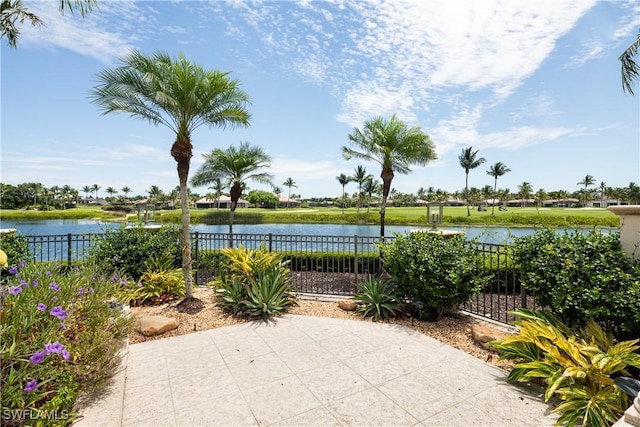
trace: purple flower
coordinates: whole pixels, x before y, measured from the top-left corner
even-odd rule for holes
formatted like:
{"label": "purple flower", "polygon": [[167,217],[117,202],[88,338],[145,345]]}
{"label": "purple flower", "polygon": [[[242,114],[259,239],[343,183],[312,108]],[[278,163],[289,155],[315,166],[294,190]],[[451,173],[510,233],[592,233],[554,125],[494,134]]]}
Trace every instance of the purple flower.
{"label": "purple flower", "polygon": [[52,273],[49,271],[47,271],[46,274],[49,278],[50,277],[52,276]]}
{"label": "purple flower", "polygon": [[37,280],[33,280],[35,281],[32,281],[32,286],[34,287],[38,287],[39,285]]}
{"label": "purple flower", "polygon": [[88,291],[89,291],[89,293],[93,294],[94,292],[94,290],[91,286]]}
{"label": "purple flower", "polygon": [[67,329],[66,325],[62,322],[60,324],[61,329],[65,330]]}
{"label": "purple flower", "polygon": [[20,286],[24,288],[28,287],[28,285],[26,281],[24,280],[20,280]]}
{"label": "purple flower", "polygon": [[49,285],[49,289],[50,289],[56,292],[60,291],[60,287],[58,283],[56,282],[51,282]]}
{"label": "purple flower", "polygon": [[18,262],[17,267],[20,268],[24,268],[26,265],[26,261],[22,260],[23,261]]}
{"label": "purple flower", "polygon": [[8,273],[12,275],[16,275],[18,272],[18,268],[14,266],[12,267],[8,270]]}
{"label": "purple flower", "polygon": [[110,280],[113,283],[117,281],[118,281],[119,277],[117,273],[114,273]]}
{"label": "purple flower", "polygon": [[70,356],[69,352],[65,349],[63,349],[60,354],[64,360],[69,360]]}
{"label": "purple flower", "polygon": [[28,381],[25,386],[24,388],[24,392],[28,393],[34,391],[38,386],[37,380],[33,379],[29,381]]}
{"label": "purple flower", "polygon": [[58,318],[58,319],[63,320],[66,318],[68,313],[60,306],[54,306],[50,312],[51,315]]}
{"label": "purple flower", "polygon": [[22,291],[22,287],[18,286],[14,286],[16,287],[12,287],[9,292],[13,295],[17,295],[21,293]]}
{"label": "purple flower", "polygon": [[56,353],[61,353],[65,348],[62,344],[56,341],[56,342],[45,344],[45,351],[47,354]]}
{"label": "purple flower", "polygon": [[112,260],[115,261],[113,262],[118,261],[118,257],[119,256],[115,255],[112,257]]}
{"label": "purple flower", "polygon": [[80,295],[83,295],[85,292],[83,288],[81,288],[78,290],[78,294]]}
{"label": "purple flower", "polygon": [[37,306],[37,310],[41,311],[45,311],[47,309],[47,305],[46,305],[42,303],[38,303]]}
{"label": "purple flower", "polygon": [[35,365],[39,364],[43,362],[47,353],[45,351],[41,351],[33,354],[29,359],[30,363]]}
{"label": "purple flower", "polygon": [[138,287],[142,287],[143,286],[142,282],[138,282],[137,285]]}

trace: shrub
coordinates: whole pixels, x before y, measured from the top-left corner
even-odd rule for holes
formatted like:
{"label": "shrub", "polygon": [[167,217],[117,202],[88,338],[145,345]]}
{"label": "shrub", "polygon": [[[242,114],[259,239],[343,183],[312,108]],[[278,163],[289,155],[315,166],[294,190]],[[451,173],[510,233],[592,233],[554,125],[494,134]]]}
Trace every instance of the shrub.
{"label": "shrub", "polygon": [[629,375],[628,367],[640,367],[640,354],[636,353],[639,348],[637,340],[614,343],[613,337],[604,332],[596,322],[590,320],[584,329],[577,333],[573,333],[570,328],[561,322],[549,312],[535,312],[523,309],[513,314],[523,319],[515,322],[520,333],[491,344],[501,353],[500,358],[518,362],[508,377],[508,381],[528,382],[540,378],[546,385],[544,397],[546,402],[555,394],[562,403],[553,411],[562,413],[556,424],[574,425],[581,420],[582,425],[599,426],[610,425],[616,422],[630,404],[628,397],[615,385],[612,375]]}
{"label": "shrub", "polygon": [[576,232],[559,235],[548,229],[532,235],[516,239],[514,246],[516,262],[520,264],[523,272],[523,280],[527,289],[534,292],[537,304],[547,308],[563,322],[572,327],[583,327],[589,319],[593,319],[619,338],[640,336],[640,265],[633,266],[632,262],[622,250],[618,233],[603,234],[591,231],[585,234]]}
{"label": "shrub", "polygon": [[381,319],[388,319],[395,316],[402,311],[403,303],[391,281],[387,279],[369,277],[368,281],[356,285],[357,291],[354,300],[359,303],[358,311],[366,317],[372,317],[375,322]]}
{"label": "shrub", "polygon": [[284,312],[287,308],[295,303],[295,295],[291,293],[291,289],[289,284],[290,272],[282,258],[279,254],[262,250],[250,250],[242,248],[226,248],[221,251],[225,257],[220,270],[220,279],[213,284],[218,290],[218,303],[224,310],[232,313],[265,318],[278,313]]}
{"label": "shrub", "polygon": [[107,273],[119,273],[132,277],[137,280],[141,277],[145,270],[145,262],[152,257],[169,257],[172,261],[173,268],[180,268],[182,255],[177,228],[170,226],[164,226],[157,230],[148,230],[140,226],[129,228],[107,229],[91,252],[91,258]]}
{"label": "shrub", "polygon": [[8,272],[11,267],[15,267],[18,263],[27,261],[31,258],[29,252],[27,237],[16,233],[11,233],[0,236],[0,250],[4,251],[7,256],[8,265],[5,267],[0,266],[0,283],[5,283],[7,278],[9,276]]}
{"label": "shrub", "polygon": [[[63,424],[71,423],[76,415],[72,409],[80,391],[89,392],[105,384],[118,368],[120,363],[119,351],[132,328],[132,318],[110,309],[108,302],[115,291],[117,284],[98,274],[93,266],[75,267],[20,263],[15,274],[11,276],[7,286],[9,293],[1,312],[0,339],[1,407],[22,414],[41,414],[45,411],[57,411],[58,416],[67,417]],[[43,418],[33,421],[32,425],[60,425],[61,421]],[[2,419],[9,424],[29,424],[30,420]]]}
{"label": "shrub", "polygon": [[184,296],[186,291],[182,270],[173,268],[173,259],[167,255],[159,257],[153,257],[145,262],[145,271],[138,282],[126,282],[118,291],[118,299],[122,302],[134,306],[151,303],[156,304],[160,304]]}
{"label": "shrub", "polygon": [[425,314],[429,320],[438,320],[443,312],[455,305],[465,303],[487,283],[488,279],[482,272],[482,260],[477,254],[471,242],[467,242],[462,235],[445,238],[439,234],[426,232],[414,232],[407,235],[397,235],[392,242],[381,245],[385,268],[392,278],[401,296],[417,306],[425,308],[419,314]]}

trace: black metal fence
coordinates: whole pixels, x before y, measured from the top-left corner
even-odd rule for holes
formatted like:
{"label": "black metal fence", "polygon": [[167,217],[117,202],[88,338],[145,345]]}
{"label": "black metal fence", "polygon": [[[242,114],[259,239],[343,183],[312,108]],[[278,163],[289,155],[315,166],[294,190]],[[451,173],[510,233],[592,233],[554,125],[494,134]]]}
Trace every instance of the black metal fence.
{"label": "black metal fence", "polygon": [[[357,236],[278,235],[274,234],[238,234],[193,232],[191,236],[194,267],[194,282],[202,286],[217,276],[217,264],[211,256],[227,246],[263,249],[280,252],[289,260],[292,273],[292,286],[299,292],[318,294],[353,295],[356,289],[356,284],[365,280],[372,274],[378,274],[380,268],[377,245],[381,237]],[[482,256],[486,272],[491,274],[492,279],[482,292],[461,308],[466,311],[504,323],[511,323],[514,319],[508,312],[523,307],[536,309],[533,296],[527,292],[522,284],[520,270],[514,266],[509,246],[485,243],[477,246],[478,253]],[[34,261],[58,261],[70,263],[87,259],[92,248],[103,234],[67,234],[63,235],[27,236],[30,253]],[[386,241],[391,241],[394,237],[385,237]]]}

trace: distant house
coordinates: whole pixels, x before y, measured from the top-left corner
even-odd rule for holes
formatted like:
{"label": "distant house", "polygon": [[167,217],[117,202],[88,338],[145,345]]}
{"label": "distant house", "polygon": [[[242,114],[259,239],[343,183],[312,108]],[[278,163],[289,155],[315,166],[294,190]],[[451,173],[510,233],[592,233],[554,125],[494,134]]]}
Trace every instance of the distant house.
{"label": "distant house", "polygon": [[544,200],[543,202],[543,206],[546,207],[555,207],[568,208],[572,207],[576,204],[579,203],[579,200],[574,198],[564,198],[562,199],[554,199]]}
{"label": "distant house", "polygon": [[507,201],[507,206],[512,207],[535,207],[536,205],[536,200],[534,199],[513,199]]}
{"label": "distant house", "polygon": [[[220,208],[221,209],[229,209],[231,205],[231,198],[228,196],[220,196],[218,200],[214,200],[204,197],[195,202],[195,208],[200,209]],[[245,208],[248,206],[248,202],[243,199],[239,199],[237,203],[237,208]]]}
{"label": "distant house", "polygon": [[455,198],[449,198],[451,199],[447,199],[444,203],[445,206],[463,206],[467,203],[463,200],[462,200]]}
{"label": "distant house", "polygon": [[90,205],[105,206],[109,205],[109,201],[108,203],[105,199],[98,198],[94,198],[91,196],[88,197],[79,199],[79,203],[82,205]]}
{"label": "distant house", "polygon": [[279,199],[279,206],[282,207],[282,206],[289,207],[299,207],[301,203],[300,201],[293,199],[287,198],[289,197],[280,196]]}

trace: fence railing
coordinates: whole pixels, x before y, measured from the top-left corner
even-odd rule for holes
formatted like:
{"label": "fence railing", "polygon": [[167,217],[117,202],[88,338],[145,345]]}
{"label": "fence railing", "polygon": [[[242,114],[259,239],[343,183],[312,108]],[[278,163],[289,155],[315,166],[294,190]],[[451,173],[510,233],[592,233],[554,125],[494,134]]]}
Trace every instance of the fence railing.
{"label": "fence railing", "polygon": [[[215,256],[220,249],[228,247],[263,248],[281,253],[289,260],[292,274],[292,286],[299,292],[318,294],[354,295],[357,284],[367,279],[368,275],[379,273],[381,268],[377,245],[381,237],[361,236],[336,236],[257,234],[238,234],[193,232],[191,236],[195,284],[203,285],[214,279],[218,274]],[[466,311],[505,323],[510,323],[515,319],[507,313],[521,307],[535,309],[534,298],[523,286],[519,269],[515,268],[509,246],[483,243],[477,245],[477,250],[483,261],[483,265],[492,278],[484,290],[461,308]],[[70,263],[88,259],[91,250],[98,242],[103,234],[68,234],[60,235],[26,236],[32,259],[36,261],[57,261]],[[391,241],[394,237],[385,237],[386,241]]]}

